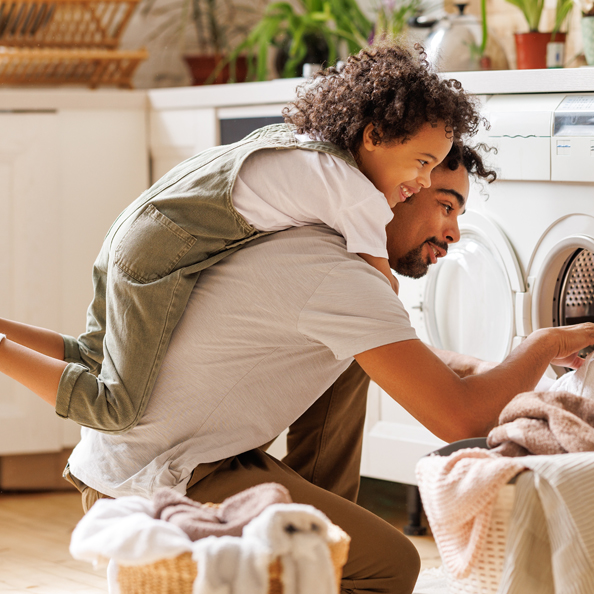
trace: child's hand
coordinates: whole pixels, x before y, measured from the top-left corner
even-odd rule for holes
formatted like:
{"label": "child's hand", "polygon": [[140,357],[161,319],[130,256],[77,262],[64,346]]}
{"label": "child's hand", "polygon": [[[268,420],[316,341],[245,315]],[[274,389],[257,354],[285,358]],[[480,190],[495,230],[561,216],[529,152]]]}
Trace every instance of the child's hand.
{"label": "child's hand", "polygon": [[392,288],[397,295],[398,295],[399,291],[399,282],[396,277],[392,274],[391,274],[389,278]]}
{"label": "child's hand", "polygon": [[392,271],[390,267],[388,259],[379,257],[372,256],[368,254],[362,253],[357,254],[384,275],[389,281],[394,292],[398,295],[399,289],[399,283]]}

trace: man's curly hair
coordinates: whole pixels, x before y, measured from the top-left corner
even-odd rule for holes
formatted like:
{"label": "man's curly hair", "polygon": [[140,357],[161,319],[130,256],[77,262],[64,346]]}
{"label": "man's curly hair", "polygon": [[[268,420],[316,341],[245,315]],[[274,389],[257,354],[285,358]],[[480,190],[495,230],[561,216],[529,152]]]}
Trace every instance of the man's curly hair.
{"label": "man's curly hair", "polygon": [[474,147],[467,146],[459,142],[454,142],[448,154],[445,158],[441,165],[453,171],[457,170],[460,165],[464,166],[468,173],[476,177],[491,183],[496,180],[497,176],[495,171],[486,167],[479,151],[486,152],[494,150],[484,144],[479,144]]}
{"label": "man's curly hair", "polygon": [[481,121],[476,100],[465,92],[459,82],[453,79],[444,80],[431,70],[423,48],[417,44],[413,50],[391,43],[361,50],[357,55],[349,56],[344,67],[339,70],[333,67],[315,73],[313,83],[309,81],[298,88],[296,99],[283,110],[285,121],[296,126],[297,132],[333,143],[357,157],[363,138],[363,131],[370,122],[374,124],[372,135],[374,144],[406,141],[416,134],[425,123],[435,126],[441,121],[445,123],[447,132],[455,141],[464,136],[474,136]]}

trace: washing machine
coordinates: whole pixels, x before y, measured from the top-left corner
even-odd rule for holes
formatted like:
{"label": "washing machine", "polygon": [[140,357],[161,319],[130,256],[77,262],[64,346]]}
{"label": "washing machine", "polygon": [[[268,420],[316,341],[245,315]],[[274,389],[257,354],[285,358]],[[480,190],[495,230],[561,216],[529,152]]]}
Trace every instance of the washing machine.
{"label": "washing machine", "polygon": [[[593,94],[574,94],[497,95],[483,98],[483,113],[491,126],[481,131],[480,140],[498,150],[485,156],[486,163],[498,171],[498,180],[492,185],[472,182],[466,213],[459,218],[461,238],[423,280],[401,279],[401,297],[420,338],[436,347],[476,356],[488,361],[501,361],[534,330],[545,327],[565,325],[594,320],[594,98]],[[371,385],[369,417],[365,439],[364,472],[367,476],[415,485],[414,469],[418,458],[445,444],[413,418],[377,386]],[[546,373],[553,379],[567,370],[551,367]]]}

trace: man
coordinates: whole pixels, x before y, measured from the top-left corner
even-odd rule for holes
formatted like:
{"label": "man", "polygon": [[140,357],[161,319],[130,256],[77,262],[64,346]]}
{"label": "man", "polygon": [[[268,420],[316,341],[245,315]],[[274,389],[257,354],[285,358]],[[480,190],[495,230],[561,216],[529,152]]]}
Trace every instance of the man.
{"label": "man", "polygon": [[[204,272],[174,333],[144,416],[135,428],[120,436],[86,429],[70,461],[69,475],[82,491],[85,510],[100,496],[151,495],[159,487],[174,488],[199,501],[218,501],[263,481],[285,484],[294,501],[314,505],[352,536],[351,551],[343,572],[342,592],[411,593],[419,570],[418,554],[409,541],[391,526],[356,505],[367,380],[359,367],[351,365],[353,358],[386,391],[437,434],[448,441],[484,434],[493,426],[502,407],[516,394],[533,388],[552,359],[568,364],[574,353],[594,341],[594,324],[539,331],[527,339],[501,366],[475,376],[482,363],[472,358],[442,353],[450,368],[418,340],[403,308],[384,276],[347,251],[341,236],[325,226],[313,226],[285,231],[257,240]],[[482,172],[479,156],[467,150],[462,155],[453,153],[434,172],[431,185],[395,208],[395,216],[387,231],[391,266],[403,273],[420,277],[459,237],[457,218],[463,213],[468,193],[468,172]],[[265,453],[263,446],[289,425],[288,455],[282,463]],[[0,343],[0,371],[4,360]],[[10,331],[25,332],[14,325]]]}
{"label": "man", "polygon": [[[174,334],[144,416],[135,428],[120,436],[86,429],[70,461],[69,472],[82,491],[86,509],[100,496],[150,495],[159,487],[176,488],[195,500],[216,502],[258,483],[275,482],[286,485],[294,501],[314,505],[352,536],[351,552],[343,573],[342,592],[411,593],[419,570],[418,556],[410,542],[392,527],[355,504],[359,481],[360,454],[368,379],[360,368],[438,435],[449,441],[484,434],[493,426],[502,407],[518,392],[532,389],[552,359],[568,357],[594,339],[594,325],[537,332],[502,365],[473,377],[483,364],[475,359],[441,352],[449,367],[417,339],[401,304],[382,275],[345,250],[343,238],[325,226],[309,226],[262,238],[203,273]],[[462,155],[454,149],[447,160],[433,172],[432,185],[394,208],[395,216],[388,229],[390,263],[395,270],[419,277],[459,239],[458,218],[464,211],[469,189],[468,173],[484,172],[479,156],[467,148]],[[281,462],[266,454],[265,445],[289,425],[288,456]],[[350,365],[353,357],[361,365]]]}

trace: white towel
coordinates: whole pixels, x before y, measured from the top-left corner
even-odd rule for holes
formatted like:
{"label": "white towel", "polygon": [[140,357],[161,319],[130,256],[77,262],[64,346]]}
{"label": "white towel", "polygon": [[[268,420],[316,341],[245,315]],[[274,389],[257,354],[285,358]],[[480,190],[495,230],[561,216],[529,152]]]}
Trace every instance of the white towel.
{"label": "white towel", "polygon": [[193,586],[193,594],[267,594],[269,583],[269,571],[270,555],[267,547],[260,540],[255,538],[224,536],[219,537],[212,536],[195,541],[192,546],[193,550],[193,558],[197,563],[198,573]]}
{"label": "white towel", "polygon": [[191,551],[191,541],[183,530],[171,523],[154,519],[154,509],[150,500],[141,497],[131,496],[114,499],[104,499],[98,500],[76,526],[71,537],[70,552],[75,559],[91,562],[97,567],[105,564],[112,558],[117,564],[140,565],[152,563],[160,559],[176,557],[182,553]]}
{"label": "white towel", "polygon": [[594,364],[592,363],[594,359],[594,351],[588,355],[583,364],[578,370],[568,372],[561,376],[549,389],[552,391],[566,391],[579,396],[583,396],[589,398],[594,398]]}
{"label": "white towel", "polygon": [[282,574],[283,590],[284,594],[335,594],[336,588],[333,566],[328,546],[328,530],[330,523],[328,519],[323,513],[311,506],[300,504],[276,504],[270,506],[261,514],[244,527],[243,534],[246,538],[259,540],[267,545],[271,557],[280,557],[283,569]]}

